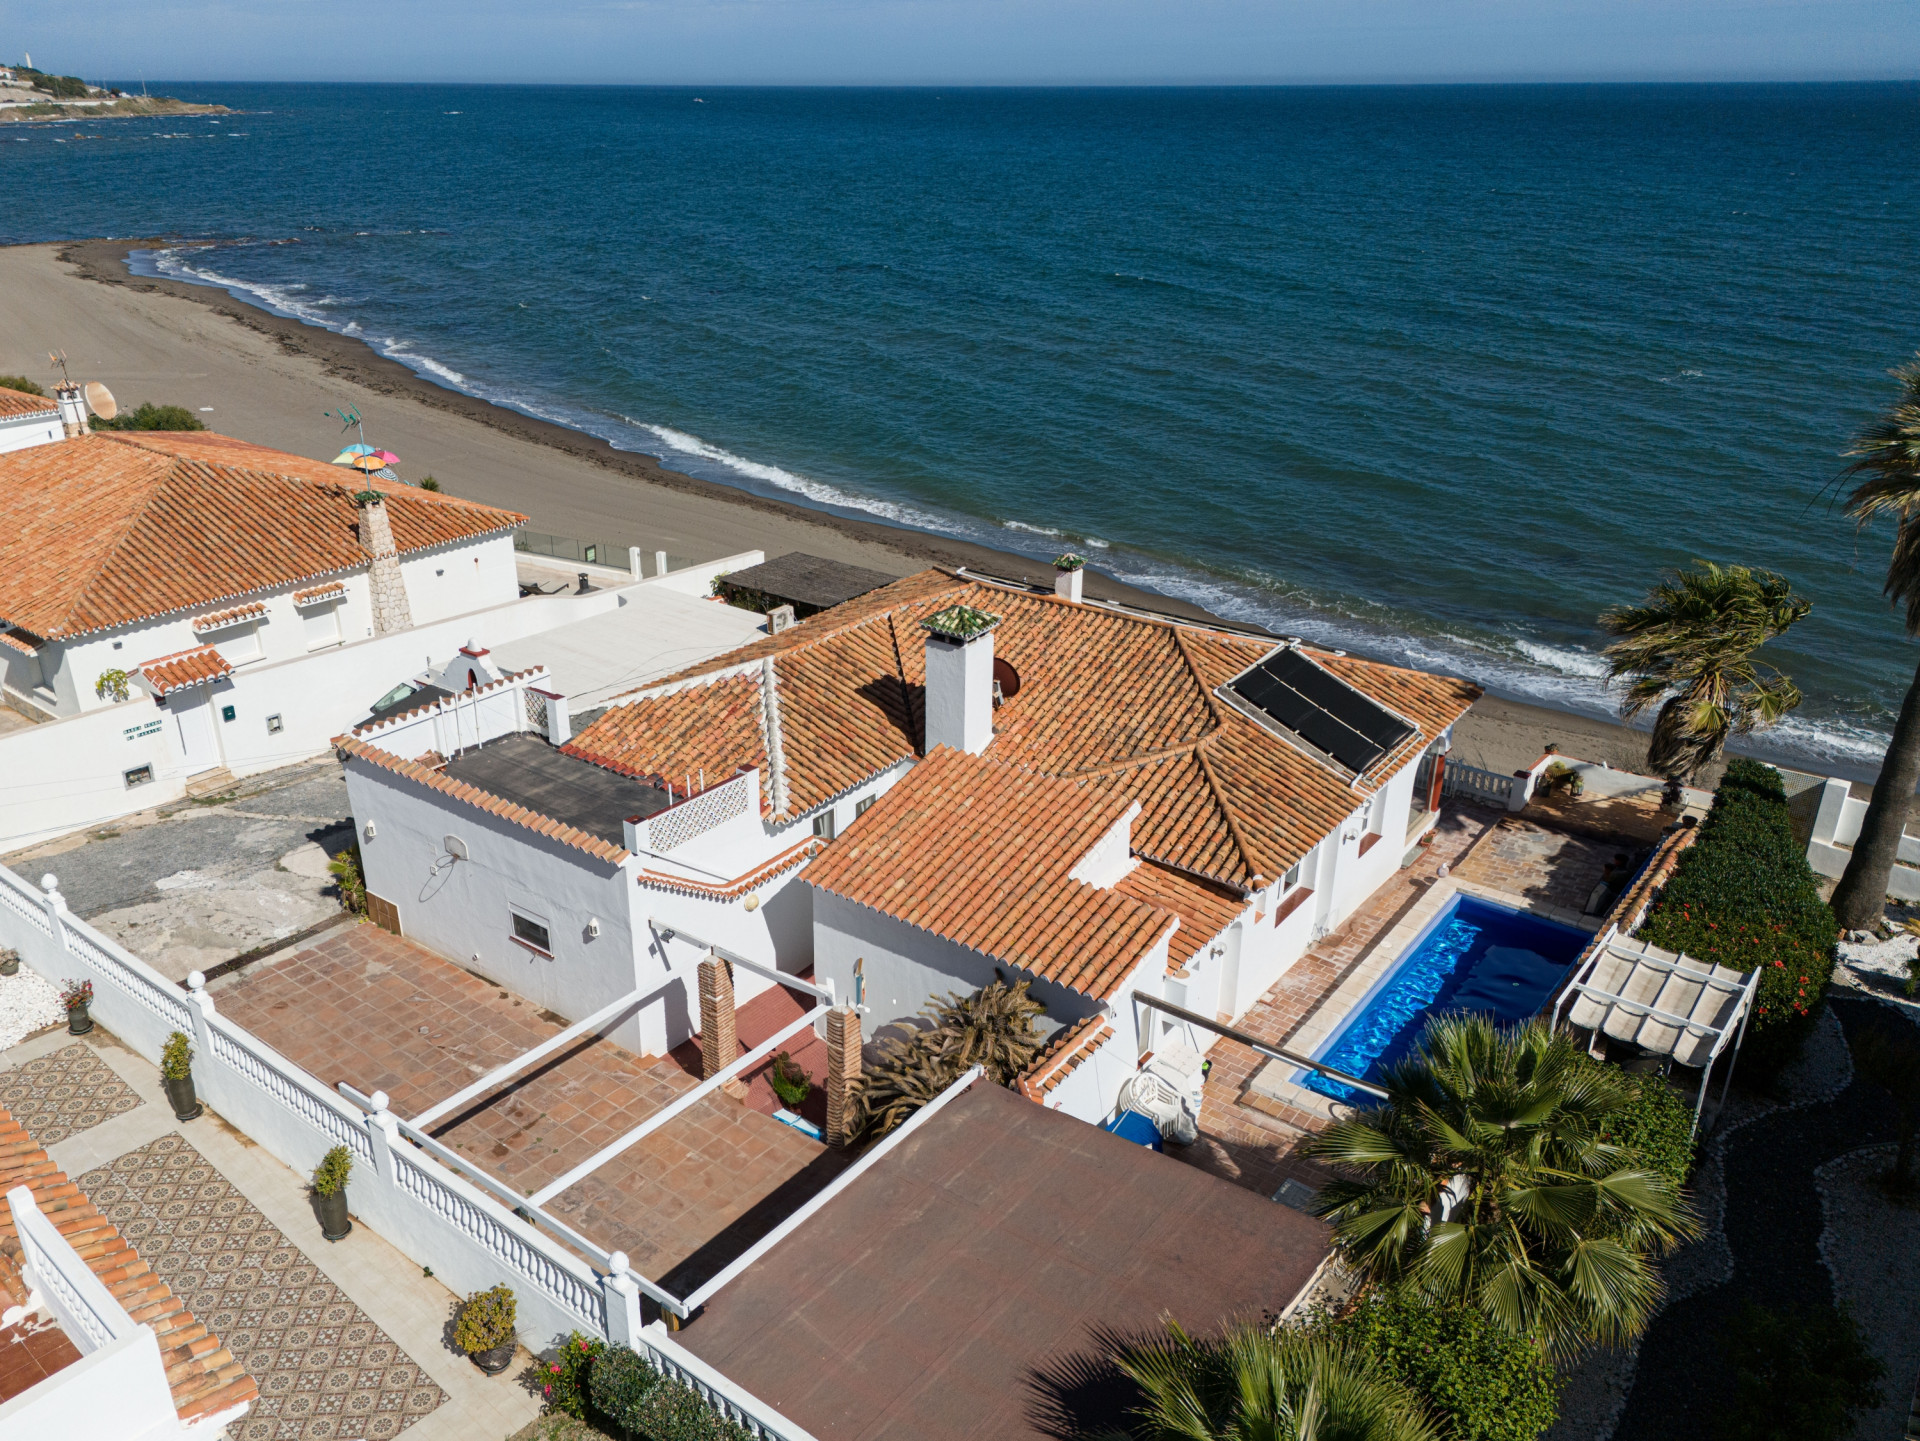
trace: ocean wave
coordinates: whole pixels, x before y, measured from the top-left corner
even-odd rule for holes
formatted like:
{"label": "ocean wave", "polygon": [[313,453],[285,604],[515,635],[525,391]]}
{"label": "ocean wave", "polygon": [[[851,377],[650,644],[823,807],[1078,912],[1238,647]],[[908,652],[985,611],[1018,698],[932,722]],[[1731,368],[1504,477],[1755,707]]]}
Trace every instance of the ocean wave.
{"label": "ocean wave", "polygon": [[830,484],[805,477],[784,468],[742,457],[686,432],[621,416],[622,421],[652,434],[676,453],[710,462],[726,470],[805,497],[821,505],[866,512],[905,525],[941,533],[953,533],[953,523],[923,511],[897,503],[851,493]]}

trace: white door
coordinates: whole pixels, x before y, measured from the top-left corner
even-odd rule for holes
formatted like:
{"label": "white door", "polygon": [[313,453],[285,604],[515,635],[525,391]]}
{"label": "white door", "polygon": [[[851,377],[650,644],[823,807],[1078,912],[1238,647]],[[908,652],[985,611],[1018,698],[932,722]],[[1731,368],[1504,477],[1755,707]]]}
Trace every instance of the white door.
{"label": "white door", "polygon": [[207,691],[197,687],[174,695],[170,700],[169,707],[175,718],[185,763],[185,773],[189,776],[218,767],[219,763],[212,713]]}
{"label": "white door", "polygon": [[1238,1002],[1242,932],[1242,923],[1236,922],[1226,932],[1222,942],[1223,952],[1217,1010],[1224,1012],[1229,1021],[1239,1016]]}

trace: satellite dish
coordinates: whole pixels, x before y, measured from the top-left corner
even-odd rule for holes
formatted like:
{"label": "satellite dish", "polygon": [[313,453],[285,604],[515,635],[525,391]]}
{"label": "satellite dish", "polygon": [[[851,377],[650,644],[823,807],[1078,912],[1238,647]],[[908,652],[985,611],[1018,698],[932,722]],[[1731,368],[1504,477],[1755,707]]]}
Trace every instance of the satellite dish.
{"label": "satellite dish", "polygon": [[1021,686],[1021,679],[1015,667],[1003,657],[995,657],[992,668],[994,681],[1000,686],[1003,699],[1010,700],[1019,693]]}
{"label": "satellite dish", "polygon": [[109,389],[102,383],[96,381],[87,383],[85,387],[85,397],[88,407],[95,415],[104,420],[110,420],[116,417],[118,409],[116,401]]}

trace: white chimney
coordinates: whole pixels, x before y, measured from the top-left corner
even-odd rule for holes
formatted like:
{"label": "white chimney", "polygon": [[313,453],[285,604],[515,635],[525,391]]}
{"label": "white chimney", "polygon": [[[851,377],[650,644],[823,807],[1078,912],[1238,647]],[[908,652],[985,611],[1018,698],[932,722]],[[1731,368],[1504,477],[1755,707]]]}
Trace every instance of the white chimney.
{"label": "white chimney", "polygon": [[971,754],[982,754],[992,740],[994,646],[992,632],[1002,618],[957,603],[920,622],[928,634],[926,645],[925,738],[927,752],[943,744]]}
{"label": "white chimney", "polygon": [[1084,577],[1084,560],[1076,555],[1068,554],[1060,557],[1055,561],[1056,573],[1054,591],[1057,596],[1074,603],[1081,603]]}
{"label": "white chimney", "polygon": [[90,428],[83,393],[79,386],[69,383],[56,386],[55,393],[66,437],[73,438],[87,434]]}

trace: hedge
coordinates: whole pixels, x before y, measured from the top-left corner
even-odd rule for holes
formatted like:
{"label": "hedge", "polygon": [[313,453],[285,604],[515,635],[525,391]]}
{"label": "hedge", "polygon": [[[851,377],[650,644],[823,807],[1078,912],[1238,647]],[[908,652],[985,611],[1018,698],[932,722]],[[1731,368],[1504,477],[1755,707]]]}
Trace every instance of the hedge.
{"label": "hedge", "polygon": [[90,419],[90,428],[96,430],[141,431],[200,431],[207,428],[193,412],[176,405],[157,405],[144,401],[136,410],[121,414],[110,420],[95,416]]}
{"label": "hedge", "polygon": [[714,1412],[697,1393],[677,1379],[664,1375],[638,1353],[574,1333],[559,1347],[555,1361],[544,1363],[544,1397],[550,1410],[561,1412],[638,1441],[752,1441],[748,1430]]}
{"label": "hedge", "polygon": [[1553,1424],[1557,1414],[1556,1378],[1552,1366],[1529,1340],[1502,1329],[1474,1307],[1436,1303],[1406,1291],[1377,1286],[1342,1316],[1325,1312],[1308,1323],[1316,1333],[1345,1342],[1378,1362],[1391,1376],[1419,1395],[1453,1441],[1533,1441]]}
{"label": "hedge", "polygon": [[1632,1106],[1609,1116],[1600,1136],[1602,1140],[1637,1151],[1645,1167],[1665,1173],[1677,1187],[1686,1185],[1694,1166],[1693,1109],[1685,1097],[1661,1076],[1647,1074],[1633,1077],[1635,1096]]}
{"label": "hedge", "polygon": [[1758,762],[1738,757],[1730,762],[1697,841],[1681,858],[1638,937],[1662,947],[1744,972],[1764,968],[1745,1053],[1765,1069],[1791,1059],[1819,1009],[1832,971],[1837,922],[1794,835],[1779,772]]}

